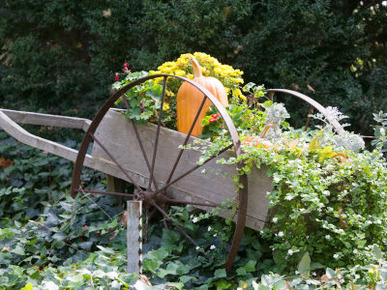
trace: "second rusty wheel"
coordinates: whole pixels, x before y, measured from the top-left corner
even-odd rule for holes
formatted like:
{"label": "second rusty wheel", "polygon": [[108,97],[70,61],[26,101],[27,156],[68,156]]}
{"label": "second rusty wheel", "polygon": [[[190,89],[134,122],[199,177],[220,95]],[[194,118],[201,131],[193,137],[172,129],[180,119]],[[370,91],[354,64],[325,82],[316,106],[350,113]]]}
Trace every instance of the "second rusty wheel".
{"label": "second rusty wheel", "polygon": [[[236,198],[237,202],[236,225],[230,249],[226,260],[225,269],[229,271],[237,254],[244,230],[246,222],[248,195],[248,184],[246,175],[239,175],[239,186],[236,190],[231,178],[214,171],[216,161],[220,158],[237,157],[242,154],[238,133],[231,119],[222,105],[207,89],[188,79],[173,75],[160,74],[143,77],[132,82],[112,94],[96,115],[82,141],[72,175],[71,195],[74,197],[80,192],[129,195],[125,193],[114,193],[106,191],[97,192],[85,187],[82,177],[82,170],[85,165],[85,157],[90,157],[87,152],[92,146],[91,159],[103,160],[112,169],[108,172],[116,177],[130,182],[135,187],[133,198],[143,201],[147,204],[154,207],[163,215],[165,220],[171,220],[165,209],[166,204],[175,203],[190,204],[205,209],[216,207],[225,201],[224,191],[216,192],[227,183],[229,189],[225,196]],[[190,131],[186,134],[181,133],[162,127],[163,104],[166,94],[167,78],[174,78],[186,82],[195,87],[203,93],[203,99],[201,107],[197,110],[197,117],[208,99],[215,107],[223,120],[229,137],[229,142],[225,147],[218,150],[211,156],[204,159],[201,153],[187,148],[195,144],[195,138],[191,136],[191,132],[198,120],[193,120]],[[162,92],[158,100],[159,108],[155,124],[139,125],[123,116],[130,108],[125,96],[128,91],[148,81],[152,81],[157,78],[162,78]],[[117,109],[115,104],[121,97],[125,106],[123,110]],[[239,169],[221,168],[229,173],[237,174]],[[209,175],[203,172],[210,172]]]}

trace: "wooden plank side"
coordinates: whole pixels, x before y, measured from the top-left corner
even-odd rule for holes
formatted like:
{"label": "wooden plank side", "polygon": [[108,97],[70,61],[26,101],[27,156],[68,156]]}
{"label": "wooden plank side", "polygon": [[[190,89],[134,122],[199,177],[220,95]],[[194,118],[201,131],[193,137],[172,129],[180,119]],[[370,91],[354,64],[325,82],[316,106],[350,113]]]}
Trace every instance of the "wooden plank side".
{"label": "wooden plank side", "polygon": [[[147,187],[149,180],[149,171],[134,131],[132,122],[126,119],[118,111],[110,110],[106,115],[95,133],[97,137],[114,157],[142,187]],[[228,199],[236,198],[235,188],[231,176],[236,174],[235,166],[218,164],[213,160],[183,178],[167,189],[167,193],[174,198],[187,201],[214,204],[218,205]],[[268,209],[268,202],[265,194],[272,189],[271,179],[266,176],[265,170],[259,170],[253,169],[254,173],[249,177],[249,196],[247,226],[260,231],[264,224]],[[163,186],[169,175],[179,152],[178,146],[183,143],[186,135],[166,128],[161,128],[156,159],[154,175],[159,188]],[[142,142],[148,159],[151,164],[155,145],[156,126],[152,124],[138,126]],[[185,150],[173,176],[172,180],[196,166],[201,154],[193,150]],[[102,148],[94,144],[92,155],[94,161],[102,160],[115,166]],[[117,170],[116,174],[108,174],[127,180],[125,176]],[[227,158],[233,153],[227,152],[220,156]],[[223,212],[221,216],[227,216],[228,212]],[[191,138],[191,143],[196,138]]]}

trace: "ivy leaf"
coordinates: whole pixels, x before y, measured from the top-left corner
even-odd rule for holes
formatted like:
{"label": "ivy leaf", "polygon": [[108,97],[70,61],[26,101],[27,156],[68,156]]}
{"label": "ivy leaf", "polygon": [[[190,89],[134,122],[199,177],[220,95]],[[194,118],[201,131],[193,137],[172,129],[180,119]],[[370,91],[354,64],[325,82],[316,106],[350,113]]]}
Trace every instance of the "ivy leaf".
{"label": "ivy leaf", "polygon": [[301,274],[305,273],[309,271],[310,271],[311,264],[311,260],[310,256],[308,252],[306,252],[303,256],[298,266],[298,272]]}
{"label": "ivy leaf", "polygon": [[175,262],[172,262],[167,265],[166,269],[160,269],[157,275],[161,278],[163,278],[168,275],[181,275],[186,274],[189,272],[190,268],[188,265],[186,265],[179,261]]}
{"label": "ivy leaf", "polygon": [[332,279],[336,277],[336,273],[333,269],[329,268],[326,269],[326,274],[329,279]]}
{"label": "ivy leaf", "polygon": [[217,269],[214,274],[214,278],[223,278],[227,277],[227,274],[225,269]]}
{"label": "ivy leaf", "polygon": [[11,251],[11,252],[16,254],[19,255],[25,255],[25,250],[19,245],[18,245],[12,250]]}
{"label": "ivy leaf", "polygon": [[382,258],[382,254],[383,255],[381,250],[377,244],[374,244],[372,250],[372,252],[377,259],[379,260]]}

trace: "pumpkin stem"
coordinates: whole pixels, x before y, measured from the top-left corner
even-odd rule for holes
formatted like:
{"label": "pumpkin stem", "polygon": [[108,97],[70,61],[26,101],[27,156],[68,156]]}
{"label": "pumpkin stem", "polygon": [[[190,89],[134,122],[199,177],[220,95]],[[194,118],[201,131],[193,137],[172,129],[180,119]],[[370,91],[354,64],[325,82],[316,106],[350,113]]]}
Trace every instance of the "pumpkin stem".
{"label": "pumpkin stem", "polygon": [[190,61],[192,65],[193,69],[194,76],[195,78],[199,78],[202,77],[201,67],[200,66],[198,62],[195,58],[190,58]]}

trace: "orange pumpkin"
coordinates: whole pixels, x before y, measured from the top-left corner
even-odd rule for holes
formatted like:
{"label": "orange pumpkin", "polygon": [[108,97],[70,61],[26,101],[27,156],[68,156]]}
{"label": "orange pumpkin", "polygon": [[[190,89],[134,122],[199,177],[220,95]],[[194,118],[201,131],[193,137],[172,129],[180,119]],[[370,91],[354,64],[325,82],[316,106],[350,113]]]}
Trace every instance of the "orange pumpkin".
{"label": "orange pumpkin", "polygon": [[[204,96],[196,87],[186,82],[184,82],[179,89],[177,95],[177,130],[187,134],[192,126],[193,122],[203,100]],[[201,72],[201,68],[197,60],[192,58],[191,61],[193,68],[194,77],[193,81],[197,82],[213,94],[220,102],[224,107],[228,106],[227,93],[222,83],[217,79],[213,77],[204,77]],[[212,104],[207,98],[194,127],[191,133],[192,136],[198,137],[202,132],[203,128],[201,125],[203,119],[204,119],[209,108]]]}

